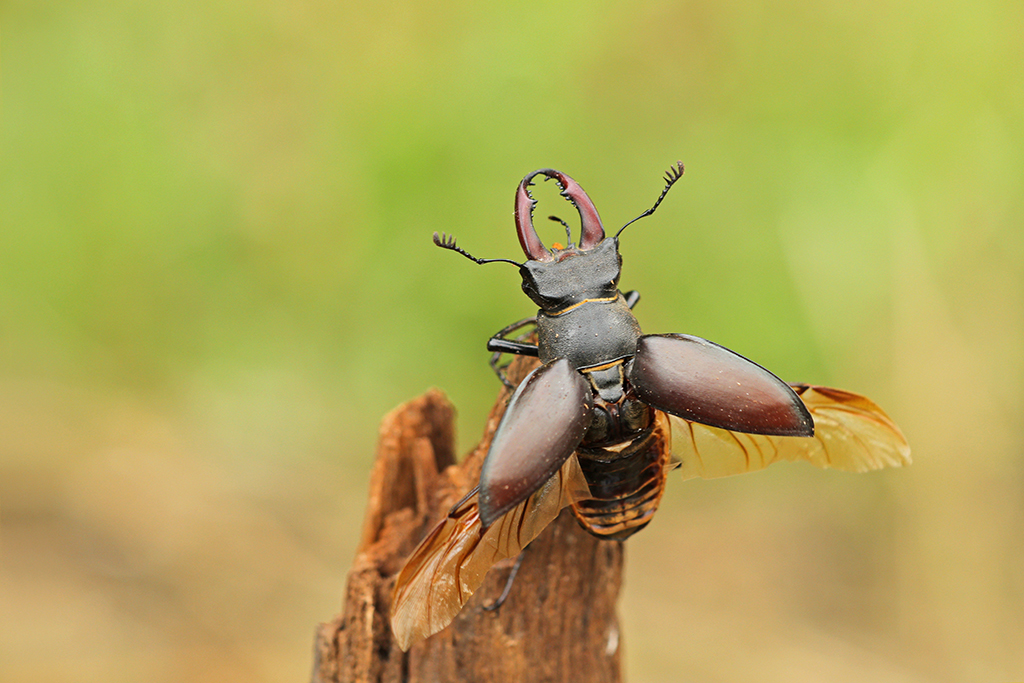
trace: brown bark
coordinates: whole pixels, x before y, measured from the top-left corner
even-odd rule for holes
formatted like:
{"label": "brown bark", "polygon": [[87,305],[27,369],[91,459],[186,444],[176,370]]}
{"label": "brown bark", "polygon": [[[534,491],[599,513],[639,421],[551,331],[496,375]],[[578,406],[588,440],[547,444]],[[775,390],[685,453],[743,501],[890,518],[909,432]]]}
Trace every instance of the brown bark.
{"label": "brown bark", "polygon": [[[478,480],[480,466],[508,397],[504,391],[489,416],[483,439],[461,464],[454,464],[454,409],[441,392],[434,390],[389,412],[381,424],[378,451],[371,476],[369,501],[360,546],[349,574],[343,613],[317,630],[313,683],[461,681],[497,682],[542,681],[620,682],[620,638],[615,606],[620,588],[623,562],[622,543],[596,540],[578,526],[567,509],[529,547],[507,601],[495,612],[482,609],[499,597],[514,563],[510,560],[495,565],[480,588],[448,628],[402,652],[392,638],[388,614],[396,572],[421,538]],[[521,377],[529,365],[517,363],[512,377]]]}

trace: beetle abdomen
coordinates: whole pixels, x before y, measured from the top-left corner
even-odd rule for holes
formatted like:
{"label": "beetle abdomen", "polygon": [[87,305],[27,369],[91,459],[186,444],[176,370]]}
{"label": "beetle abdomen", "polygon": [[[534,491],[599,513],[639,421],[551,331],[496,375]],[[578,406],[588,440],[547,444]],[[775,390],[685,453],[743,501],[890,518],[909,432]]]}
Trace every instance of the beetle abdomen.
{"label": "beetle abdomen", "polygon": [[577,452],[581,468],[590,488],[591,498],[572,504],[573,513],[582,527],[599,538],[611,540],[624,540],[644,527],[651,519],[656,511],[665,488],[666,472],[670,469],[671,439],[667,415],[658,411],[652,428],[617,452],[615,449],[580,447]]}

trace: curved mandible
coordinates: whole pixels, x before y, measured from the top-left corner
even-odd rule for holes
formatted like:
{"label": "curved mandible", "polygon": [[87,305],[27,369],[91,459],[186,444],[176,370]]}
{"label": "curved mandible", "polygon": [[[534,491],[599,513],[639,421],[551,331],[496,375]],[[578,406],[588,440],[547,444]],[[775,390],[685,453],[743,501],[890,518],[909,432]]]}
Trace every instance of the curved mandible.
{"label": "curved mandible", "polygon": [[539,169],[526,176],[517,189],[515,213],[517,230],[521,245],[529,259],[541,261],[547,261],[553,258],[538,237],[532,221],[532,211],[536,202],[529,193],[529,187],[533,178],[537,175],[543,175],[555,179],[562,189],[561,195],[569,200],[577,210],[581,219],[581,236],[579,249],[591,249],[603,240],[605,236],[601,220],[595,206],[581,186],[568,175],[553,169]]}
{"label": "curved mandible", "polygon": [[530,260],[543,261],[552,261],[553,257],[543,244],[537,234],[532,221],[532,212],[536,202],[530,194],[528,189],[534,176],[544,171],[535,171],[524,178],[519,185],[516,193],[515,206],[515,218],[518,238],[525,254]]}

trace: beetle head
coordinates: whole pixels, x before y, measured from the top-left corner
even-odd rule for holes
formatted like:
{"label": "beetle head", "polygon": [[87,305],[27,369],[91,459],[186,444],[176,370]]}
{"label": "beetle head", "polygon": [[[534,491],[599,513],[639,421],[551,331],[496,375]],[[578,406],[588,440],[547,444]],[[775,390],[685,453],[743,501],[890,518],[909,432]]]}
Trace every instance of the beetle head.
{"label": "beetle head", "polygon": [[616,297],[621,268],[621,257],[618,251],[618,241],[614,238],[606,238],[590,250],[581,250],[571,246],[564,250],[555,249],[553,259],[548,261],[528,260],[520,267],[523,291],[543,310],[556,311],[588,299],[602,299]]}
{"label": "beetle head", "polygon": [[[503,259],[479,259],[456,245],[454,237],[433,233],[435,245],[454,251],[479,264],[505,262],[519,266],[524,292],[545,311],[555,312],[587,299],[616,297],[622,259],[618,253],[618,236],[629,224],[654,213],[670,189],[683,173],[683,163],[678,163],[666,173],[664,189],[652,207],[625,225],[612,237],[606,237],[599,215],[593,203],[579,184],[566,174],[553,169],[541,169],[528,174],[517,187],[515,203],[515,218],[518,237],[527,259],[524,263]],[[557,181],[563,196],[575,206],[581,218],[581,233],[578,247],[572,243],[571,230],[565,222],[551,217],[566,227],[568,243],[565,247],[556,243],[549,250],[541,241],[534,227],[532,214],[536,203],[529,191],[537,174]]]}
{"label": "beetle head", "polygon": [[[607,239],[598,213],[593,203],[579,184],[565,173],[552,169],[540,169],[526,176],[516,191],[515,212],[517,232],[522,248],[528,259],[520,268],[523,291],[544,310],[557,310],[586,299],[612,297],[616,295],[621,263],[615,238]],[[561,195],[573,204],[581,218],[581,232],[579,246],[572,244],[570,227],[565,226],[569,242],[565,247],[557,243],[549,250],[541,241],[534,226],[532,216],[536,201],[530,194],[529,188],[537,174],[556,180],[561,190]]]}

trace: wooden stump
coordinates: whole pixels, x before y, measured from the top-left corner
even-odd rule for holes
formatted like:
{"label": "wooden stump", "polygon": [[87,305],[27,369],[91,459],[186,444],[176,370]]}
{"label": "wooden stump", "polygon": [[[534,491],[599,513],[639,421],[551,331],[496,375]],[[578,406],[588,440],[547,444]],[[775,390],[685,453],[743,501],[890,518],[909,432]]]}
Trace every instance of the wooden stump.
{"label": "wooden stump", "polygon": [[[489,573],[482,586],[448,628],[402,652],[393,639],[388,616],[395,575],[419,541],[478,480],[481,463],[508,399],[508,392],[503,391],[489,417],[482,441],[458,466],[454,459],[454,409],[441,392],[434,390],[389,412],[381,424],[378,451],[371,476],[369,501],[360,546],[349,574],[343,614],[318,628],[312,682],[418,683],[428,681],[522,682],[529,681],[616,683],[620,680],[620,636],[615,607],[621,584],[624,551],[620,542],[598,540],[581,529],[567,508],[529,547],[507,601],[496,612],[482,609],[500,595],[513,565],[512,559],[498,564]],[[521,377],[531,366],[517,363],[512,378]]]}

